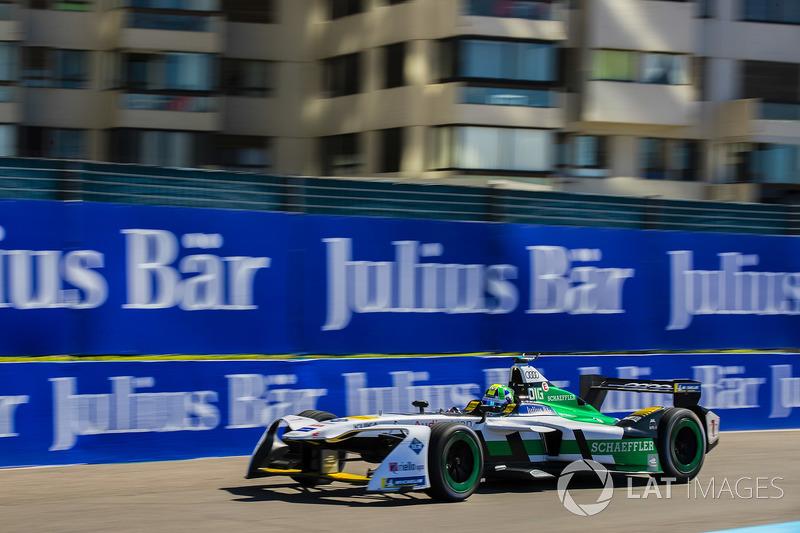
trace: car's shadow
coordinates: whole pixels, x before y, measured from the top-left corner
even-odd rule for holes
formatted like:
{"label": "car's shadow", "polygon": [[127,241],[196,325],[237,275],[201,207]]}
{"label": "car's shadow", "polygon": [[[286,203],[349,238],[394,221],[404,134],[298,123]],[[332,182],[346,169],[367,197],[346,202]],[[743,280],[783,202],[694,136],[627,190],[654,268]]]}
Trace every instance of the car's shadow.
{"label": "car's shadow", "polygon": [[[315,487],[305,487],[292,481],[274,483],[221,488],[233,496],[233,501],[242,502],[259,502],[278,501],[299,504],[330,505],[352,507],[362,506],[379,507],[392,507],[424,504],[426,505],[444,503],[432,499],[422,491],[398,493],[367,493],[364,486],[349,486],[337,483]],[[558,477],[542,479],[523,479],[510,477],[488,479],[481,483],[475,494],[531,494],[557,491]],[[577,490],[594,490],[604,488],[596,475],[577,475],[571,479],[569,485],[570,492]],[[632,476],[621,474],[613,474],[614,487],[643,487],[647,485],[649,476]]]}

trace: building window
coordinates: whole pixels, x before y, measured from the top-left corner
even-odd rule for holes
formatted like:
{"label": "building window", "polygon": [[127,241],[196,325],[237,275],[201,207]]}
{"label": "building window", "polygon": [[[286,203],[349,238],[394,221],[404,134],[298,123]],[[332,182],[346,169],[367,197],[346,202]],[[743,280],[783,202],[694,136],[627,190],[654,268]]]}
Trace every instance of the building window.
{"label": "building window", "polygon": [[111,151],[111,160],[115,162],[144,164],[171,167],[199,167],[209,163],[207,155],[209,153],[208,134],[197,132],[130,129],[117,129],[112,131],[110,147]]}
{"label": "building window", "polygon": [[671,140],[652,138],[642,138],[640,142],[641,165],[644,178],[649,179],[685,181],[694,181],[698,179],[700,168],[700,149],[698,141],[688,140]]}
{"label": "building window", "polygon": [[405,85],[405,67],[406,43],[401,42],[384,47],[385,59],[384,64],[385,68],[384,77],[384,88],[390,88],[397,87]]}
{"label": "building window", "polygon": [[0,124],[0,157],[12,157],[16,155],[16,132],[17,126],[12,124]]}
{"label": "building window", "polygon": [[565,175],[585,177],[605,177],[609,175],[607,167],[607,138],[603,136],[587,135],[579,135],[559,134],[557,150],[558,158],[557,165]]}
{"label": "building window", "polygon": [[687,55],[663,53],[641,53],[625,50],[599,49],[593,51],[592,57],[591,78],[595,80],[616,81],[636,81],[644,83],[679,85],[689,83],[689,61]]}
{"label": "building window", "polygon": [[390,5],[395,5],[408,2],[410,0],[387,0],[387,4]]}
{"label": "building window", "polygon": [[744,61],[743,68],[743,98],[757,98],[766,102],[781,103],[800,103],[800,64],[759,61]]}
{"label": "building window", "polygon": [[709,101],[708,88],[706,81],[706,70],[709,64],[709,58],[703,57],[693,57],[693,78],[695,86],[697,100],[702,101]]}
{"label": "building window", "polygon": [[661,180],[666,179],[666,156],[665,143],[663,139],[649,138],[640,139],[640,146],[641,166],[645,179]]}
{"label": "building window", "polygon": [[24,85],[30,87],[46,87],[84,89],[89,87],[88,67],[89,51],[54,49],[42,47],[25,47],[23,55],[23,75]]}
{"label": "building window", "polygon": [[94,2],[91,0],[31,0],[28,6],[32,9],[48,9],[70,11],[92,11]]}
{"label": "building window", "polygon": [[141,29],[147,29],[171,31],[208,32],[218,31],[216,13],[220,7],[220,0],[128,0],[127,5],[131,8],[126,15],[126,27]]}
{"label": "building window", "polygon": [[470,126],[436,128],[433,146],[433,168],[440,169],[456,168],[466,170],[480,170],[526,172],[546,172],[552,170],[552,156],[554,148],[554,134],[551,130],[501,128]]}
{"label": "building window", "polygon": [[392,128],[380,131],[380,140],[382,149],[380,163],[380,172],[385,173],[399,172],[402,167],[403,141],[404,141],[403,128]]}
{"label": "building window", "polygon": [[0,84],[7,83],[12,83],[18,80],[17,64],[18,50],[19,50],[15,42],[0,42]]}
{"label": "building window", "polygon": [[357,173],[361,164],[361,160],[359,146],[359,134],[348,134],[329,136],[321,138],[321,163],[323,175],[334,176],[353,175]]}
{"label": "building window", "polygon": [[465,15],[497,17],[518,18],[534,20],[553,20],[554,16],[553,2],[547,1],[518,0],[465,0]]}
{"label": "building window", "polygon": [[16,3],[12,0],[0,0],[0,20],[17,20],[18,14]]}
{"label": "building window", "polygon": [[58,159],[85,159],[87,154],[87,146],[86,142],[87,132],[83,130],[36,127],[22,127],[20,138],[20,154],[24,157],[40,157]]}
{"label": "building window", "polygon": [[635,52],[622,50],[601,49],[593,51],[591,72],[593,80],[622,81],[636,81],[636,56]]}
{"label": "building window", "polygon": [[125,53],[123,59],[123,69],[125,73],[125,88],[128,92],[145,91],[172,91],[207,92],[213,90],[213,65],[214,57],[210,54],[188,53],[141,54],[137,53]]}
{"label": "building window", "polygon": [[483,78],[548,82],[555,80],[555,55],[556,49],[553,44],[537,43],[526,43],[474,40],[464,40],[462,44],[462,55],[461,60],[463,67],[461,74],[465,77],[472,78]]}
{"label": "building window", "polygon": [[688,140],[675,140],[668,143],[668,153],[669,161],[668,165],[669,179],[680,181],[698,181],[700,174],[700,146],[698,141]]}
{"label": "building window", "polygon": [[727,155],[726,166],[729,182],[745,182],[783,184],[800,184],[800,145],[795,144],[751,143],[735,143],[727,146]]}
{"label": "building window", "polygon": [[498,41],[479,39],[465,39],[442,42],[441,57],[441,76],[444,80],[451,79],[465,79],[506,80],[516,82],[550,83],[557,81],[556,62],[557,47],[552,43],[505,41]]}
{"label": "building window", "polygon": [[363,12],[363,0],[328,0],[330,9],[329,12],[331,20]]}
{"label": "building window", "polygon": [[75,11],[93,11],[93,0],[58,0],[51,2],[50,8],[54,10]]}
{"label": "building window", "polygon": [[238,22],[267,24],[276,23],[275,0],[223,0],[223,9],[229,22]]}
{"label": "building window", "polygon": [[[160,10],[183,11],[198,11],[215,12],[220,10],[220,0],[111,0],[113,1],[120,2],[127,7]],[[267,3],[270,0],[258,0],[263,3]]]}
{"label": "building window", "polygon": [[642,70],[641,81],[645,83],[677,85],[681,85],[688,84],[688,56],[675,54],[655,53],[642,53]]}
{"label": "building window", "polygon": [[714,14],[715,0],[697,0],[697,16],[700,18],[713,18]]}
{"label": "building window", "polygon": [[262,97],[270,95],[274,87],[273,77],[275,63],[267,61],[249,60],[243,59],[223,58],[222,65],[221,92],[230,96],[239,96]]}
{"label": "building window", "polygon": [[570,160],[573,167],[580,168],[603,168],[605,165],[605,137],[586,135],[578,135],[573,137],[571,145],[572,151]]}
{"label": "building window", "polygon": [[257,172],[263,172],[272,166],[269,139],[264,137],[219,135],[216,140],[216,165],[227,170]]}
{"label": "building window", "polygon": [[360,54],[355,53],[346,55],[328,58],[323,61],[323,88],[326,97],[335,97],[360,93]]}
{"label": "building window", "polygon": [[757,22],[785,23],[796,24],[800,24],[800,3],[796,0],[744,0],[743,20]]}

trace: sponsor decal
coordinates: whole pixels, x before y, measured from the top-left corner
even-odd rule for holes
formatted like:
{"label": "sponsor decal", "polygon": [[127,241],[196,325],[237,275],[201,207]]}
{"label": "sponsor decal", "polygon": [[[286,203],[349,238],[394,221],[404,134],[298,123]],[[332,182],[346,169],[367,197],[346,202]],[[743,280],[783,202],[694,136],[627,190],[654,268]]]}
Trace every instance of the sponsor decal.
{"label": "sponsor decal", "polygon": [[691,392],[701,392],[701,384],[697,383],[674,383],[674,392],[677,393],[682,392],[686,393]]}
{"label": "sponsor decal", "polygon": [[556,414],[554,410],[548,406],[542,405],[535,404],[531,405],[521,405],[519,409],[519,414],[536,415],[554,415]]}
{"label": "sponsor decal", "polygon": [[312,432],[317,431],[319,427],[320,428],[324,427],[323,425],[317,424],[313,424],[296,430],[293,431],[298,432]]}
{"label": "sponsor decal", "polygon": [[693,250],[674,250],[669,252],[671,268],[671,303],[670,320],[666,330],[683,330],[690,326],[695,316],[720,315],[783,315],[794,316],[798,314],[798,299],[797,282],[800,277],[799,272],[777,272],[746,270],[742,268],[758,266],[760,255],[735,252],[718,253],[720,270],[693,269]]}
{"label": "sponsor decal", "polygon": [[28,403],[31,397],[27,395],[20,395],[16,396],[0,396],[0,438],[9,437],[15,437],[19,434],[16,433],[14,424],[17,407]]}
{"label": "sponsor decal", "polygon": [[219,395],[212,390],[155,392],[141,390],[155,387],[155,377],[111,376],[111,393],[79,394],[77,377],[63,377],[49,378],[52,384],[54,408],[53,413],[53,443],[48,450],[57,451],[69,450],[75,447],[78,436],[150,432],[201,431],[212,430],[219,425],[221,418],[220,408],[216,405]]}
{"label": "sponsor decal", "polygon": [[571,394],[557,394],[555,395],[550,395],[547,397],[547,401],[556,402],[568,401],[575,400],[575,396]]}
{"label": "sponsor decal", "polygon": [[424,447],[424,444],[418,439],[416,438],[415,437],[409,445],[409,448],[413,451],[418,455],[420,454]]}
{"label": "sponsor decal", "polygon": [[545,392],[549,391],[549,386],[548,382],[544,381],[546,382],[542,382],[542,388]]}
{"label": "sponsor decal", "polygon": [[386,478],[382,478],[381,483],[381,488],[397,488],[412,487],[426,484],[425,476],[415,476],[413,477],[404,477]]}
{"label": "sponsor decal", "polygon": [[652,472],[656,472],[659,470],[658,465],[659,464],[658,459],[658,453],[654,454],[648,454],[647,465],[647,470]]}
{"label": "sponsor decal", "polygon": [[[518,267],[508,264],[489,265],[479,264],[458,264],[449,260],[439,263],[432,260],[445,254],[445,247],[439,242],[424,243],[417,241],[394,241],[395,261],[371,261],[353,258],[353,240],[349,238],[324,238],[323,242],[326,249],[328,290],[326,319],[321,331],[335,331],[347,328],[354,314],[377,313],[461,313],[506,314],[515,310],[520,298],[517,288],[512,281],[518,277]],[[387,298],[377,298],[368,305],[359,304],[362,294],[387,295]],[[425,272],[438,272],[438,275],[421,275]],[[444,298],[436,296],[444,292],[451,296]]]}
{"label": "sponsor decal", "polygon": [[531,367],[519,367],[522,371],[526,383],[534,381],[539,380],[541,376],[539,372],[535,369]]}
{"label": "sponsor decal", "polygon": [[625,453],[638,452],[655,451],[655,446],[652,439],[625,439],[616,441],[593,441],[590,448],[592,454]]}
{"label": "sponsor decal", "polygon": [[400,473],[420,471],[424,470],[425,466],[421,464],[417,464],[411,461],[405,462],[389,462],[389,469],[390,473]]}

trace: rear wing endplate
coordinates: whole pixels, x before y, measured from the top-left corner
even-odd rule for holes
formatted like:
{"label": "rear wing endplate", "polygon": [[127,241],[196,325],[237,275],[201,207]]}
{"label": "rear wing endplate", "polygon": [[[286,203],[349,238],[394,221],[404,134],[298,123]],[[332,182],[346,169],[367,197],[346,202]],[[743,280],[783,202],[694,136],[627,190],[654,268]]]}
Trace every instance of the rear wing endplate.
{"label": "rear wing endplate", "polygon": [[653,380],[614,378],[593,374],[581,375],[580,384],[580,397],[599,411],[608,391],[616,391],[645,393],[661,393],[673,395],[673,403],[675,407],[691,407],[697,405],[701,397],[701,385],[699,381],[686,379],[668,380]]}

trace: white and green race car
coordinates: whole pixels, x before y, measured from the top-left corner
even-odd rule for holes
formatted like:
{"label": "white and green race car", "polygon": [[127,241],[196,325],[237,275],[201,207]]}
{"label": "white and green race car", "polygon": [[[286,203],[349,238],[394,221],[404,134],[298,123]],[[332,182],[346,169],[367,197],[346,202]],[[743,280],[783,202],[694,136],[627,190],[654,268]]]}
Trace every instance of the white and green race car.
{"label": "white and green race car", "polygon": [[[467,499],[485,477],[513,475],[536,477],[558,474],[573,460],[595,460],[611,471],[644,474],[686,482],[699,474],[706,453],[719,443],[719,416],[697,404],[701,395],[701,383],[685,379],[668,381],[617,379],[595,375],[581,376],[581,397],[553,386],[531,363],[532,358],[515,358],[507,385],[513,392],[511,403],[499,408],[474,399],[465,408],[426,412],[427,402],[412,402],[419,412],[408,414],[379,414],[341,418],[323,411],[307,411],[277,420],[265,430],[251,457],[245,477],[288,476],[303,485],[318,485],[338,481],[366,485],[366,491],[381,492],[424,490],[432,497],[450,502]],[[637,411],[620,420],[602,414],[599,410],[608,390],[672,394],[674,407],[653,407]],[[364,465],[363,472],[354,472],[357,465]]]}

